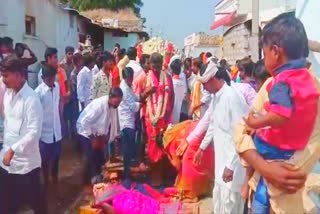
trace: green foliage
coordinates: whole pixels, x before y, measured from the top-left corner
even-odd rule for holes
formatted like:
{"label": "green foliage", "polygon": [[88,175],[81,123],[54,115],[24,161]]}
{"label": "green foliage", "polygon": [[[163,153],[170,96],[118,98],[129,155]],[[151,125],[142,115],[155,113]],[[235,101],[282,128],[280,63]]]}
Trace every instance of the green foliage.
{"label": "green foliage", "polygon": [[71,6],[76,9],[82,11],[87,10],[100,8],[104,8],[114,10],[126,8],[132,8],[137,15],[140,15],[140,9],[143,5],[143,4],[142,0],[59,0],[63,3],[70,3]]}

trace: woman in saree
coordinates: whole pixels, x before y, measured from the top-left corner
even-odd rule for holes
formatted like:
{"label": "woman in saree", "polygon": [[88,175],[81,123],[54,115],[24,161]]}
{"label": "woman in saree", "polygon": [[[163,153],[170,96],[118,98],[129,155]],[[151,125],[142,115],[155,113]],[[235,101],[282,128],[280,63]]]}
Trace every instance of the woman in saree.
{"label": "woman in saree", "polygon": [[212,144],[204,151],[203,161],[199,164],[195,163],[195,155],[206,133],[204,127],[209,125],[209,115],[203,117],[200,121],[190,121],[192,120],[185,121],[174,126],[165,132],[163,140],[165,150],[168,155],[169,159],[176,169],[178,173],[175,184],[176,190],[177,192],[182,193],[182,199],[188,199],[194,201],[198,201],[199,197],[211,194],[213,186],[214,170],[214,153]]}

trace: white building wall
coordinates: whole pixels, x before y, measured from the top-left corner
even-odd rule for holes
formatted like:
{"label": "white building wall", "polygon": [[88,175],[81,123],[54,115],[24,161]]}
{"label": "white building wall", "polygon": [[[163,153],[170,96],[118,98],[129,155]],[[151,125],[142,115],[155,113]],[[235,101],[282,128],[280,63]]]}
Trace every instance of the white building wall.
{"label": "white building wall", "polygon": [[0,0],[0,36],[9,36],[13,38],[15,40],[20,40],[20,42],[23,35],[23,34],[22,30],[26,27],[24,27],[25,14],[25,0]]}
{"label": "white building wall", "polygon": [[[27,36],[26,40],[28,41],[33,40],[37,43],[37,47],[34,47],[40,52],[41,58],[39,59],[43,60],[44,49],[49,46],[52,47],[56,47],[58,50],[59,59],[62,59],[64,55],[64,50],[67,45],[74,46],[75,48],[78,46],[78,42],[77,21],[74,21],[74,27],[70,28],[70,13],[59,8],[54,4],[46,0],[27,0],[28,4],[27,3],[26,14],[36,17],[36,36],[34,37]],[[77,18],[73,15],[71,15],[75,19]]]}
{"label": "white building wall", "polygon": [[[260,12],[264,10],[268,10],[281,7],[285,7],[286,12],[287,11],[294,10],[296,3],[297,0],[260,0],[259,3]],[[239,6],[238,13],[242,14],[251,13],[252,11],[252,0],[239,0]]]}
{"label": "white building wall", "polygon": [[[56,10],[53,4],[47,1],[35,0],[25,0],[26,2],[25,12],[24,15],[32,16],[35,17],[35,21],[36,25],[35,30],[36,33],[35,36],[25,35],[25,28],[23,25],[22,31],[23,35],[21,39],[14,40],[17,42],[22,42],[28,44],[31,49],[36,55],[39,61],[33,65],[28,68],[36,73],[32,74],[29,74],[29,81],[32,86],[36,86],[37,82],[37,76],[36,72],[38,72],[40,66],[39,63],[44,60],[44,52],[47,47],[56,47],[57,43],[56,34],[56,21],[57,17],[56,14]],[[22,23],[24,24],[24,20]]]}
{"label": "white building wall", "polygon": [[[59,58],[61,59],[64,57],[65,53],[65,47],[67,46],[71,46],[75,48],[75,49],[78,48],[79,44],[78,22],[78,20],[76,16],[67,12],[62,10],[58,10],[59,14],[57,26],[56,36],[57,40],[57,46],[56,46],[59,51]],[[73,20],[73,25],[71,25],[71,20]]]}
{"label": "white building wall", "polygon": [[[74,27],[70,29],[70,15],[68,11],[65,11],[57,7],[57,5],[47,0],[0,0],[0,36],[8,36],[14,39],[14,43],[19,42],[26,43],[32,50],[38,58],[38,62],[28,68],[36,73],[29,75],[29,81],[31,86],[35,87],[37,84],[37,76],[36,72],[38,72],[40,67],[39,63],[44,60],[44,52],[47,47],[56,47],[58,50],[58,54],[60,61],[64,56],[64,51],[66,46],[70,45],[76,48],[78,45],[79,38],[77,30],[78,26],[76,15],[71,15],[74,20]],[[27,15],[35,17],[36,32],[36,36],[26,35],[25,32],[25,16]]]}
{"label": "white building wall", "polygon": [[[251,37],[251,32],[243,26],[245,24],[239,24],[231,29],[228,27],[224,28],[224,32],[230,31],[224,36],[223,55],[233,64],[235,60],[245,57],[243,56],[251,55],[251,49],[255,44]],[[282,13],[294,11],[296,4],[297,0],[259,0],[259,16],[260,26],[262,27],[273,18]],[[244,16],[244,18],[240,23],[246,20],[252,20],[252,0],[225,0],[219,4],[215,8],[215,13],[220,15],[216,15],[215,21],[222,18],[227,14],[237,10],[237,17]],[[304,3],[306,1],[300,0]],[[319,2],[319,0],[313,0]]]}
{"label": "white building wall", "polygon": [[4,0],[0,0],[0,6],[1,4],[0,11],[0,37],[2,37],[6,34],[7,26],[7,21],[8,23],[6,12],[6,5],[4,4]]}
{"label": "white building wall", "polygon": [[[270,20],[276,16],[284,12],[293,11],[295,8],[297,0],[260,0],[259,2],[260,14],[260,22],[265,22]],[[216,21],[222,18],[227,14],[236,11],[238,15],[245,14],[247,14],[247,19],[245,20],[248,20],[252,18],[252,0],[224,0],[224,1],[218,4],[215,8],[215,21]]]}
{"label": "white building wall", "polygon": [[209,52],[215,55],[220,48],[221,44],[220,39],[222,37],[210,35],[202,33],[194,33],[184,38],[184,52],[185,56],[190,57],[197,57],[203,52]]}
{"label": "white building wall", "polygon": [[[308,38],[309,39],[315,41],[320,42],[320,30],[318,22],[319,22],[320,18],[319,7],[320,9],[320,1],[318,0],[307,0],[309,1],[302,0],[298,0],[297,3],[296,13],[296,17],[300,19],[304,25]],[[309,56],[309,61],[310,59],[312,63],[313,71],[318,75],[316,76],[320,77],[320,53],[318,53],[310,51]]]}
{"label": "white building wall", "polygon": [[128,48],[135,45],[137,42],[139,38],[139,37],[137,33],[128,33],[128,37],[114,37],[112,33],[113,32],[105,32],[104,35],[104,50],[111,51],[113,50],[115,44],[118,43],[120,44],[121,48]]}

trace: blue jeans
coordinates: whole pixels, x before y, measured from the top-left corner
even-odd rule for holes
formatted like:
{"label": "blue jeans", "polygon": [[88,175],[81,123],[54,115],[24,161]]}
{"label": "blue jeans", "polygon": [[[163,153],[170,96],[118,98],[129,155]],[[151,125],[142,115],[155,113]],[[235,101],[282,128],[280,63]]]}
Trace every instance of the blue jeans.
{"label": "blue jeans", "polygon": [[138,146],[136,144],[135,140],[136,134],[135,136],[136,132],[134,129],[126,128],[121,131],[121,138],[122,150],[124,162],[124,178],[129,178],[130,174],[130,167],[132,164],[132,160],[137,158],[137,150]]}
{"label": "blue jeans", "polygon": [[[269,160],[288,160],[293,155],[295,151],[291,150],[283,150],[276,147],[266,142],[258,136],[256,135],[254,138],[254,142],[257,150],[258,152],[264,159]],[[270,209],[269,197],[266,184],[265,183],[263,177],[260,177],[253,199],[252,204],[253,213],[256,214],[268,214]]]}
{"label": "blue jeans", "polygon": [[[73,134],[77,133],[76,127],[76,123],[79,116],[79,108],[78,101],[76,98],[76,94],[75,96],[73,91],[72,95],[71,100],[64,106],[63,117],[66,124],[68,127],[68,120],[70,124],[69,128],[67,127],[65,127],[68,129],[64,130],[69,134]],[[69,132],[70,130],[70,133]]]}
{"label": "blue jeans", "polygon": [[253,197],[252,204],[252,209],[254,214],[266,214],[270,213],[270,204],[266,205],[262,203],[255,199],[255,197]]}

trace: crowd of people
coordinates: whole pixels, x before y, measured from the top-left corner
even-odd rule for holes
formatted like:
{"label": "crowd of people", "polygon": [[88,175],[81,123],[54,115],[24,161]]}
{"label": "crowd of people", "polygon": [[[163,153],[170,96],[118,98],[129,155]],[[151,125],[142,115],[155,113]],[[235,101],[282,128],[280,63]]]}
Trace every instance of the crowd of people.
{"label": "crowd of people", "polygon": [[[59,63],[57,49],[50,47],[46,49],[38,78],[39,85],[34,91],[27,83],[28,66],[36,62],[37,58],[27,45],[19,43],[13,49],[13,40],[8,37],[0,39],[0,67],[1,71],[0,96],[1,124],[4,128],[1,138],[0,165],[0,213],[17,213],[20,206],[26,203],[37,213],[47,213],[46,198],[49,186],[59,184],[59,162],[62,150],[63,137],[73,136],[80,144],[86,167],[85,182],[91,184],[102,182],[102,168],[107,161],[118,162],[114,147],[121,144],[124,168],[123,181],[133,180],[131,173],[133,168],[138,172],[144,172],[150,168],[150,184],[155,188],[174,186],[172,194],[179,194],[182,200],[195,202],[206,196],[213,196],[213,213],[241,213],[251,209],[256,213],[268,213],[272,211],[287,211],[293,208],[284,207],[283,198],[295,206],[295,211],[303,209],[301,189],[318,157],[315,141],[318,137],[319,109],[319,82],[309,71],[311,65],[307,62],[308,52],[308,40],[302,23],[290,14],[281,14],[268,23],[261,32],[261,43],[264,59],[254,62],[249,55],[238,60],[231,66],[226,59],[219,59],[210,53],[203,53],[197,58],[184,58],[172,54],[170,62],[165,62],[160,53],[139,54],[136,47],[122,49],[117,43],[113,51],[102,51],[100,46],[89,51],[66,47],[64,59]],[[290,161],[300,167],[291,166],[285,161]],[[44,183],[44,189],[41,180],[42,176]]]}

